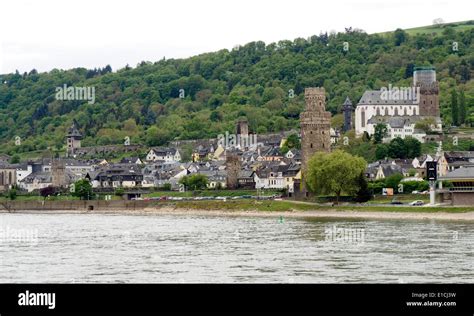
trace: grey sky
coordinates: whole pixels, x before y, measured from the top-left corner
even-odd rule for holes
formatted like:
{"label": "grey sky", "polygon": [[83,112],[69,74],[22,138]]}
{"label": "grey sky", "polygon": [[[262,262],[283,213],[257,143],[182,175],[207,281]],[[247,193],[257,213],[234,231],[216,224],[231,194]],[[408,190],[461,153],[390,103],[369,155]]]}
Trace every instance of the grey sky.
{"label": "grey sky", "polygon": [[181,58],[225,48],[230,49],[236,45],[258,40],[268,43],[284,39],[292,40],[297,37],[307,37],[325,31],[341,31],[350,26],[360,28],[370,33],[393,30],[398,27],[405,28],[428,25],[437,17],[447,22],[468,20],[473,18],[474,1],[466,0],[449,1],[439,0],[406,0],[388,1],[364,0],[360,1],[338,0],[321,1],[309,0],[245,0],[233,1],[203,0],[117,0],[113,1],[99,0],[2,0],[0,7],[0,19],[2,23],[0,30],[0,73],[9,73],[18,69],[21,73],[35,68],[40,71],[48,71],[54,68],[67,69],[77,67],[95,68],[110,64],[114,70],[129,65],[134,66],[142,60],[156,61],[162,58]]}

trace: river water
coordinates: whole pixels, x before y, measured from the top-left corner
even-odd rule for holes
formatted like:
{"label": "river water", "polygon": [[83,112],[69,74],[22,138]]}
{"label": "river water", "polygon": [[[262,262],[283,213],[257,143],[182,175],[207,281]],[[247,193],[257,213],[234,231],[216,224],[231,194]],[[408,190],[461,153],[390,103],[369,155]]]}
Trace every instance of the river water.
{"label": "river water", "polygon": [[82,214],[0,214],[0,282],[81,283],[95,282],[148,283],[244,282],[249,283],[353,283],[407,283],[416,282],[474,283],[474,223],[398,220],[348,220],[206,216],[184,215],[118,215]]}

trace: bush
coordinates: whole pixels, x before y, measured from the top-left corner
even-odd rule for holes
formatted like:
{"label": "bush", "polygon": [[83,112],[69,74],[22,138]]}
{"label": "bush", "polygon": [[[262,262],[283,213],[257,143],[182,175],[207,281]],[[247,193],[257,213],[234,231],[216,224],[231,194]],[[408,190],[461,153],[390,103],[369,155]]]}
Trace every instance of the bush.
{"label": "bush", "polygon": [[165,183],[161,188],[160,186],[160,190],[167,191],[171,191],[172,186],[171,185],[170,183]]}
{"label": "bush", "polygon": [[400,182],[403,178],[403,175],[400,173],[395,173],[390,176],[386,178],[385,177],[384,184],[385,182],[385,187],[394,189],[394,192],[397,192],[398,186]]}
{"label": "bush", "polygon": [[14,188],[8,191],[8,198],[11,200],[16,200],[17,196],[17,190]]}
{"label": "bush", "polygon": [[49,196],[50,196],[56,195],[56,188],[51,186],[47,186],[49,187],[41,188],[39,192],[41,196],[45,199]]}
{"label": "bush", "polygon": [[368,183],[368,188],[372,193],[373,194],[382,194],[382,190],[385,186],[385,183],[382,181],[375,181],[377,182],[372,182]]}
{"label": "bush", "polygon": [[411,193],[414,191],[425,191],[419,189],[420,185],[423,181],[407,181],[405,182],[401,182],[401,183],[403,186],[403,193]]}

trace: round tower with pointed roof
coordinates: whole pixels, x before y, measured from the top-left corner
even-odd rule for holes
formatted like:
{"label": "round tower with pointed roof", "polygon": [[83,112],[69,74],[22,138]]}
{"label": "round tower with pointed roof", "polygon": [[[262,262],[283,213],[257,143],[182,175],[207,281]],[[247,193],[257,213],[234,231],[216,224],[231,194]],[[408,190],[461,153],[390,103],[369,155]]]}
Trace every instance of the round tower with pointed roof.
{"label": "round tower with pointed roof", "polygon": [[348,98],[350,97],[346,97],[346,99],[344,103],[343,104],[344,121],[344,125],[343,129],[345,133],[346,132],[352,129],[352,114],[353,108],[351,100]]}

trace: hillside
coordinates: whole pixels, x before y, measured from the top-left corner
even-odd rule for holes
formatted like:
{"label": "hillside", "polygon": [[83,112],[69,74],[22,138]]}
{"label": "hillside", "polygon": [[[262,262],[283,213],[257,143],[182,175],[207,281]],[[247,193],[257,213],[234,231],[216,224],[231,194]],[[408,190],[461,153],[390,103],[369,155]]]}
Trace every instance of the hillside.
{"label": "hillside", "polygon": [[405,30],[409,35],[424,34],[440,34],[448,28],[452,28],[454,30],[458,32],[461,31],[466,31],[470,30],[474,28],[474,20],[469,20],[471,21],[467,21],[452,23],[448,23],[442,24],[438,26],[434,25],[414,28],[406,29]]}
{"label": "hillside", "polygon": [[[474,28],[474,20],[468,20],[470,21],[465,21],[449,23],[445,23],[437,25],[431,25],[419,27],[404,29],[405,32],[410,35],[423,34],[427,34],[440,35],[448,28],[449,28],[457,32],[470,30]],[[379,34],[389,34],[394,32],[385,32]]]}
{"label": "hillside", "polygon": [[[240,116],[246,116],[253,131],[259,133],[280,131],[298,127],[298,116],[303,107],[303,92],[305,87],[324,86],[327,92],[329,110],[334,114],[339,113],[344,100],[348,95],[355,105],[366,89],[375,89],[390,85],[406,86],[411,84],[413,67],[417,65],[435,65],[440,83],[442,115],[445,122],[450,123],[449,113],[450,91],[464,89],[470,109],[469,123],[474,124],[473,104],[474,90],[474,28],[462,29],[445,28],[441,33],[408,35],[413,31],[396,31],[389,35],[369,34],[350,28],[343,33],[318,35],[307,39],[284,40],[274,43],[252,42],[231,51],[222,50],[185,59],[171,59],[141,63],[135,67],[127,67],[113,72],[110,67],[92,70],[80,68],[65,71],[56,69],[46,73],[31,72],[0,75],[0,152],[11,154],[44,150],[49,147],[64,149],[64,134],[74,118],[84,135],[83,146],[123,143],[124,137],[129,136],[132,144],[160,145],[174,139],[191,139],[213,137],[234,129],[234,123]],[[90,104],[86,101],[57,101],[55,88],[64,86],[95,87],[95,104]],[[15,146],[15,136],[22,138],[21,146]],[[458,42],[458,51],[452,51],[452,41]],[[343,50],[344,42],[349,43],[349,50]]]}

